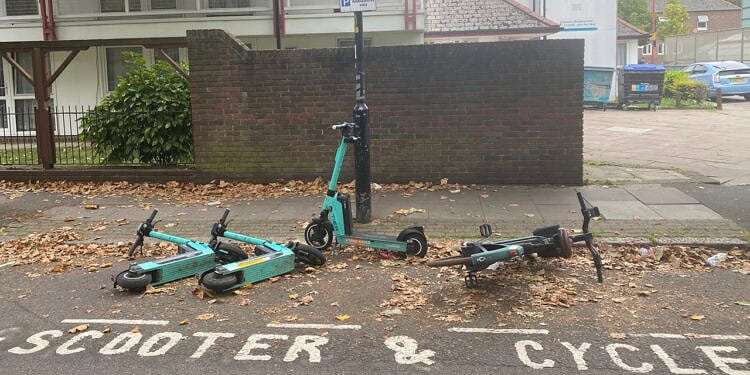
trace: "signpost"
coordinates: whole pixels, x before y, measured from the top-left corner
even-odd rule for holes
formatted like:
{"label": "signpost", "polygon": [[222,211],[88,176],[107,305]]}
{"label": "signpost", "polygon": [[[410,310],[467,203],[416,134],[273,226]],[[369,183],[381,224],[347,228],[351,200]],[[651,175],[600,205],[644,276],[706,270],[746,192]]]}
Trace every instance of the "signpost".
{"label": "signpost", "polygon": [[358,140],[355,146],[355,164],[356,218],[359,223],[369,223],[371,219],[371,180],[369,143],[370,133],[368,121],[369,117],[369,110],[366,104],[366,97],[364,63],[363,11],[376,11],[376,0],[339,0],[340,12],[354,12],[355,18],[355,59],[356,81],[356,102],[353,114],[353,121],[356,126]]}

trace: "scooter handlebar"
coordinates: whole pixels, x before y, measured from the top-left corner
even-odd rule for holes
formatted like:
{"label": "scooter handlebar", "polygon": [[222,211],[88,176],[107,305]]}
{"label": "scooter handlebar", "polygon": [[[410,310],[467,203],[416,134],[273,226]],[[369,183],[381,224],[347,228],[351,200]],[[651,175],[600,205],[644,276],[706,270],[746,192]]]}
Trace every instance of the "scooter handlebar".
{"label": "scooter handlebar", "polygon": [[139,247],[143,244],[143,238],[144,237],[139,234],[137,237],[136,241],[133,243],[129,249],[128,253],[128,257],[131,258],[133,257],[136,250]]}
{"label": "scooter handlebar", "polygon": [[157,215],[158,214],[158,210],[154,209],[149,217],[145,222],[151,224]]}
{"label": "scooter handlebar", "polygon": [[337,130],[353,126],[355,124],[346,122],[347,123],[337,124],[332,126],[333,131],[334,130]]}
{"label": "scooter handlebar", "polygon": [[221,216],[220,223],[223,225],[227,224],[226,223],[226,221],[230,213],[230,211],[229,209],[225,209],[225,210],[222,217]]}

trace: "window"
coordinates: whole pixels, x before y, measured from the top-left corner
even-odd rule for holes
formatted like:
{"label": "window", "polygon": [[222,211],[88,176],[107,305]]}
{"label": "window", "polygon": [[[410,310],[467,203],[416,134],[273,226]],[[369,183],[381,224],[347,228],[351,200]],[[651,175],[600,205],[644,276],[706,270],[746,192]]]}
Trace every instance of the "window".
{"label": "window", "polygon": [[[162,51],[168,55],[172,60],[179,63],[180,59],[179,48],[163,48]],[[164,57],[158,50],[155,49],[153,50],[155,62],[162,61],[167,62],[167,61]]]}
{"label": "window", "polygon": [[[342,38],[337,40],[337,47],[340,48],[354,48],[355,39],[353,38]],[[370,38],[365,38],[364,41],[365,47],[367,48],[371,47],[372,43],[372,39]]]}
{"label": "window", "polygon": [[652,44],[648,44],[641,46],[639,46],[639,50],[641,50],[641,54],[645,56],[651,56],[652,54]]}
{"label": "window", "polygon": [[[16,95],[34,95],[34,88],[32,83],[16,69],[13,69],[15,92]],[[14,54],[14,58],[24,69],[27,73],[32,74],[33,67],[32,58],[32,52],[21,52]]]}
{"label": "window", "polygon": [[704,16],[698,16],[697,19],[697,30],[700,31],[707,31],[708,29],[708,23],[709,21],[708,16],[702,15]]}
{"label": "window", "polygon": [[4,75],[3,68],[3,62],[4,61],[0,60],[0,128],[4,129],[8,127],[7,113],[5,96],[6,94]]}
{"label": "window", "polygon": [[157,10],[161,10],[176,9],[176,0],[151,0],[150,9]]}
{"label": "window", "polygon": [[[112,12],[126,12],[126,0],[100,0],[101,12],[105,13]],[[127,3],[128,11],[141,11],[141,0],[128,0]]]}
{"label": "window", "polygon": [[250,0],[209,0],[209,8],[237,8],[250,7]]}
{"label": "window", "polygon": [[35,131],[35,99],[15,99],[15,113],[16,127],[17,131]]}
{"label": "window", "polygon": [[130,53],[142,54],[142,49],[138,47],[116,47],[114,48],[106,48],[106,59],[107,81],[107,87],[108,91],[113,91],[117,84],[118,78],[129,73],[129,68],[125,61],[125,54]]}
{"label": "window", "polygon": [[666,47],[665,46],[665,42],[664,44],[663,42],[658,44],[658,49],[657,54],[660,55],[664,55]]}
{"label": "window", "polygon": [[9,16],[36,15],[38,15],[38,0],[6,0],[6,15]]}

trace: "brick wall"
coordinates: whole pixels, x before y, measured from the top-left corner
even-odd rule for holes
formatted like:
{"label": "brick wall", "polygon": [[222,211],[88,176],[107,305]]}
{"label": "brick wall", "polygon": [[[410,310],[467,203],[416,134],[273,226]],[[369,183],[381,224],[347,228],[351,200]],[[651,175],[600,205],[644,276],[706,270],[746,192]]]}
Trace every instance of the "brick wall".
{"label": "brick wall", "polygon": [[[474,183],[580,184],[582,180],[582,109],[583,41],[567,40],[383,47],[367,49],[366,66],[372,137],[371,142],[373,179],[378,182],[409,181],[438,181],[443,177],[455,182]],[[350,120],[354,102],[353,49],[336,49],[251,51],[221,30],[188,31],[196,168],[257,181],[299,178],[328,178],[340,133],[330,129],[330,125]],[[352,177],[353,154],[350,150],[344,172],[344,182]]]}
{"label": "brick wall", "polygon": [[709,20],[708,27],[708,32],[715,31],[737,29],[742,27],[741,15],[741,11],[740,9],[732,11],[723,11],[701,12],[689,12],[691,18],[690,23],[690,30],[696,30],[697,26],[698,16],[708,16]]}

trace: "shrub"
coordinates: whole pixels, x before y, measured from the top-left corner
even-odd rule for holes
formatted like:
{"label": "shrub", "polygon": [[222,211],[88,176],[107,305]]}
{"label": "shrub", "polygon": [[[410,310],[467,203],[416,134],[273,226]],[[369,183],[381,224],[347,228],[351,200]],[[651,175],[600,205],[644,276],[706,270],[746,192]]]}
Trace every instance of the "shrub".
{"label": "shrub", "polygon": [[665,75],[664,90],[664,96],[666,97],[675,99],[678,105],[682,102],[693,102],[700,103],[706,100],[707,94],[707,90],[706,86],[699,82],[690,78],[687,72],[679,71],[667,71]]}
{"label": "shrub", "polygon": [[117,163],[138,162],[146,164],[161,165],[174,164],[191,160],[192,154],[192,136],[189,87],[187,81],[171,66],[163,61],[147,67],[145,61],[140,55],[131,54],[126,57],[126,62],[131,68],[130,73],[120,79],[115,89],[95,107],[84,115],[81,120],[81,138],[91,142],[96,152],[103,157],[103,163]]}

